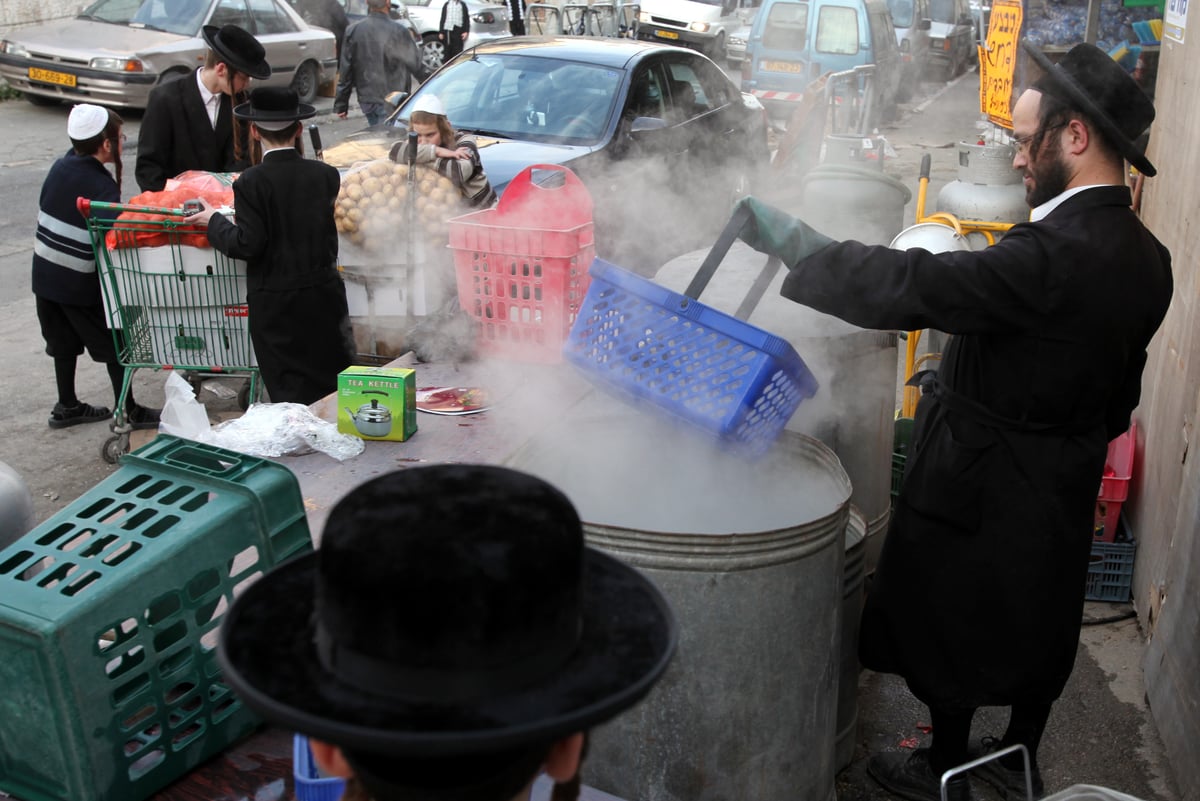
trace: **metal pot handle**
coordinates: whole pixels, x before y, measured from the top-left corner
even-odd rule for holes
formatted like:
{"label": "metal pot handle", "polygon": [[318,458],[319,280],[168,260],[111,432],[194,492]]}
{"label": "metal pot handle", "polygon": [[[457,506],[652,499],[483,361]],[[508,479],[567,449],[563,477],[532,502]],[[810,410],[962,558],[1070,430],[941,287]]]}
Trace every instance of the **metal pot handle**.
{"label": "metal pot handle", "polygon": [[967,773],[988,762],[1018,752],[1022,753],[1024,764],[1024,771],[1027,801],[1033,801],[1032,772],[1028,750],[1023,744],[1014,744],[948,770],[942,774],[940,782],[940,795],[941,801],[948,801],[948,784],[951,779],[960,774]]}

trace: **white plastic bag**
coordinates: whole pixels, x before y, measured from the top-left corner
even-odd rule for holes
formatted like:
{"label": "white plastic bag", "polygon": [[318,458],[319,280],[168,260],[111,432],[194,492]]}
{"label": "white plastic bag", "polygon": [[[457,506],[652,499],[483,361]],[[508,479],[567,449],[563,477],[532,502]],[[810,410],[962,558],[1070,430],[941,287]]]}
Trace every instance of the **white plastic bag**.
{"label": "white plastic bag", "polygon": [[337,432],[336,425],[315,416],[307,406],[294,403],[254,404],[239,418],[210,427],[206,410],[196,399],[190,384],[177,373],[171,372],[167,377],[164,388],[165,400],[159,427],[160,433],[169,434],[240,452],[251,456],[268,457],[305,454],[317,450],[341,461],[363,452],[364,444],[361,439]]}
{"label": "white plastic bag", "polygon": [[165,400],[160,419],[158,432],[199,441],[209,432],[210,427],[206,409],[196,399],[191,385],[177,372],[170,371],[164,385]]}

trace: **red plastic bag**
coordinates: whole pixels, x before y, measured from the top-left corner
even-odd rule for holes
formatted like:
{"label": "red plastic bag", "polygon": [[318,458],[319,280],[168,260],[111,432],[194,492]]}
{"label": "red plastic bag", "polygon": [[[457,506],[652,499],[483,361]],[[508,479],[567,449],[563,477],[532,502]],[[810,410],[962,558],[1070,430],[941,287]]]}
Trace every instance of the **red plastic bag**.
{"label": "red plastic bag", "polygon": [[[209,246],[205,227],[198,225],[182,225],[172,228],[141,225],[146,221],[181,220],[158,213],[126,212],[121,213],[106,236],[106,245],[110,250],[120,248],[151,247],[174,244],[205,248]],[[186,201],[201,198],[211,205],[218,207],[233,205],[232,180],[237,174],[188,171],[168,181],[164,190],[141,193],[130,199],[127,205],[144,206],[158,208],[181,208]]]}

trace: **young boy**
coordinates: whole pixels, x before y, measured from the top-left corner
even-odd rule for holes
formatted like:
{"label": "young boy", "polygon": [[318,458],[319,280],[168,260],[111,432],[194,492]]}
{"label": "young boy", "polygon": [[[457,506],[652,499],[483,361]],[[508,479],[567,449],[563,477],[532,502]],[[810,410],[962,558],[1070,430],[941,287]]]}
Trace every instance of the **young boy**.
{"label": "young boy", "polygon": [[338,241],[333,209],[340,185],[338,170],[322,162],[303,159],[296,148],[302,121],[316,114],[312,105],[300,104],[294,90],[263,87],[252,91],[249,102],[236,107],[234,115],[251,123],[250,136],[262,145],[262,163],[245,171],[233,184],[235,223],[205,203],[193,220],[208,225],[208,240],[218,251],[247,262],[249,329],[263,379],[271,401],[310,404],[336,390],[337,374],[352,362],[354,350],[344,284],[337,270]]}
{"label": "young boy", "polygon": [[[72,148],[52,166],[41,190],[32,268],[32,287],[47,354],[54,359],[58,400],[49,417],[48,426],[57,429],[109,419],[113,416],[109,408],[92,406],[77,399],[75,378],[78,357],[86,348],[94,361],[106,364],[115,398],[119,400],[124,375],[102,305],[101,288],[91,238],[75,203],[78,197],[107,202],[119,202],[122,171],[123,120],[113,111],[95,105],[79,104],[69,112],[67,130]],[[154,428],[158,426],[159,412],[136,404],[131,390],[126,399],[127,421],[136,429]],[[104,167],[114,164],[115,178]]]}
{"label": "young boy", "polygon": [[669,608],[658,590],[636,570],[585,545],[580,520],[569,499],[545,481],[505,467],[446,464],[405,469],[380,476],[352,490],[330,512],[319,550],[274,569],[235,599],[221,627],[218,655],[227,681],[246,703],[269,721],[309,736],[314,759],[327,772],[348,779],[344,801],[510,801],[527,798],[540,770],[556,781],[555,799],[575,796],[586,730],[636,704],[662,675],[674,650],[677,632]]}

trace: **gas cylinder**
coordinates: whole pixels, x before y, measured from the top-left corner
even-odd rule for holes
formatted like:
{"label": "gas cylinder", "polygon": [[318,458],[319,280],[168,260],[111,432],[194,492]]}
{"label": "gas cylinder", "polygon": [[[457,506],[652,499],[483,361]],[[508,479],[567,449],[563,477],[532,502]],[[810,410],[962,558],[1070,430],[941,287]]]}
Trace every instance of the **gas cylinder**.
{"label": "gas cylinder", "polygon": [[[945,185],[937,195],[936,210],[950,213],[962,220],[1014,223],[1028,221],[1030,208],[1026,202],[1021,171],[1012,167],[1014,148],[1004,143],[965,140],[958,143],[959,163],[956,180]],[[974,250],[986,245],[986,240],[981,233],[971,233],[967,238]]]}

